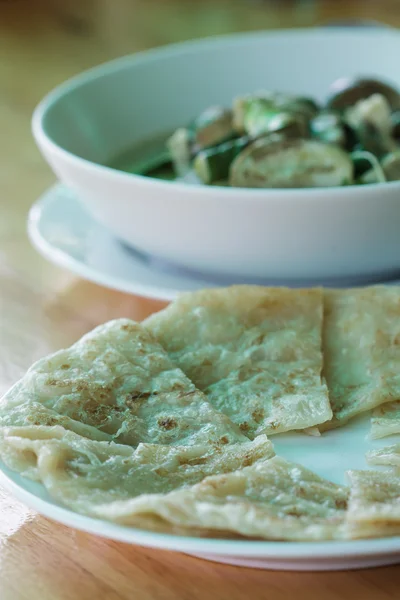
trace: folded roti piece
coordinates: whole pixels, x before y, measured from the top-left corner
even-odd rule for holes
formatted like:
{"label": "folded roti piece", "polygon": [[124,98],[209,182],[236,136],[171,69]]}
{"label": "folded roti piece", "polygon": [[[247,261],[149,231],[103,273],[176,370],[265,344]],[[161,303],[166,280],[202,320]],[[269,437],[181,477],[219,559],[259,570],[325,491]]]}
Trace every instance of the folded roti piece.
{"label": "folded roti piece", "polygon": [[307,469],[278,457],[275,457],[229,473],[209,477],[196,485],[164,495],[147,495],[134,499],[96,507],[96,514],[104,518],[128,525],[140,514],[154,515],[178,526],[203,527],[209,530],[228,531],[245,536],[276,540],[319,540],[340,538],[347,504],[347,489],[321,478]]}
{"label": "folded roti piece", "polygon": [[396,467],[400,467],[400,443],[392,445],[386,447],[368,452],[366,456],[368,464],[377,465],[386,465]]}
{"label": "folded roti piece", "polygon": [[[100,441],[113,441],[113,436],[93,426],[88,425],[64,415],[59,414],[54,410],[36,401],[28,402],[15,406],[10,406],[7,399],[11,397],[10,392],[0,403],[0,429],[9,426],[40,426],[51,427],[56,425],[90,439]],[[12,395],[17,391],[13,388]]]}
{"label": "folded roti piece", "polygon": [[144,323],[168,352],[171,358],[200,389],[204,391],[213,405],[231,418],[250,439],[264,432],[269,434],[313,427],[330,419],[332,415],[326,386],[321,379],[322,360],[321,343],[322,315],[322,293],[320,289],[297,290],[251,286],[234,286],[184,294],[165,309],[147,319]]}
{"label": "folded roti piece", "polygon": [[333,420],[323,425],[322,430],[342,425],[358,414],[390,401],[400,399],[400,287],[390,286],[374,286],[367,288],[340,290],[330,290],[325,292],[324,326],[323,330],[324,374],[328,385],[330,400],[333,412]]}
{"label": "folded roti piece", "polygon": [[7,466],[24,476],[43,483],[51,496],[57,501],[78,512],[94,516],[97,505],[107,506],[111,503],[134,498],[143,494],[164,494],[176,489],[195,484],[208,475],[236,470],[274,456],[273,446],[266,436],[260,436],[252,442],[248,441],[240,444],[220,445],[167,446],[141,443],[136,449],[112,442],[93,441],[57,426],[4,427],[0,432],[0,457]]}
{"label": "folded roti piece", "polygon": [[350,496],[346,522],[347,536],[353,538],[363,538],[400,535],[400,476],[398,471],[349,471],[347,475],[350,482]]}
{"label": "folded roti piece", "polygon": [[171,360],[165,351],[141,325],[126,319],[121,319],[104,324],[86,335],[70,348],[40,360],[32,366],[23,378],[0,402],[0,426],[58,425],[94,440],[113,440],[119,443],[136,446],[141,442],[184,445],[203,443],[222,444],[248,440],[228,418],[212,407],[206,398]]}
{"label": "folded roti piece", "polygon": [[213,530],[209,530],[204,528],[186,527],[175,525],[169,523],[163,519],[154,515],[147,515],[139,514],[135,519],[133,516],[130,522],[130,526],[135,528],[153,532],[167,534],[177,536],[188,537],[222,539],[226,540],[229,539],[242,540],[247,539],[243,536],[230,532]]}
{"label": "folded roti piece", "polygon": [[400,401],[386,403],[380,406],[373,411],[371,422],[371,431],[370,435],[371,439],[376,439],[400,433]]}

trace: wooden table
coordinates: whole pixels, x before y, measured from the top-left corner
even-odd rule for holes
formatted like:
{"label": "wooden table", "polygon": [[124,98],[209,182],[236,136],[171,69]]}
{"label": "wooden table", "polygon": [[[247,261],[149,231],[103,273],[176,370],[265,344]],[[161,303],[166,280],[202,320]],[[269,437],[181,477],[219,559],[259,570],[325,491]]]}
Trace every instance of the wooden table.
{"label": "wooden table", "polygon": [[[389,24],[400,25],[400,3],[396,0],[267,1],[245,0],[47,0],[2,0],[0,6],[0,392],[4,392],[34,360],[72,342],[95,325],[112,318],[126,316],[139,320],[161,307],[159,303],[110,291],[78,279],[46,263],[30,246],[25,233],[26,217],[30,204],[55,179],[37,151],[30,133],[30,118],[33,107],[48,90],[68,77],[100,62],[141,49],[187,38],[241,30],[312,25],[334,19],[351,18],[378,19]],[[173,553],[150,550],[107,541],[57,525],[31,512],[0,488],[0,600],[84,600],[88,599],[189,600],[205,599],[238,600],[246,597],[278,600],[295,597],[301,600],[362,598],[366,600],[395,598],[400,596],[400,568],[394,567],[363,571],[319,574],[266,572],[219,565]]]}

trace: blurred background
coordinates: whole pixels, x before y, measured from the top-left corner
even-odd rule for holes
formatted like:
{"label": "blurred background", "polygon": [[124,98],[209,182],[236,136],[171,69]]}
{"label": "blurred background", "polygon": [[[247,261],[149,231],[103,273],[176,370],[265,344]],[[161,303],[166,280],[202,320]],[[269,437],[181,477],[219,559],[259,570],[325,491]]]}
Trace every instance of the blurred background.
{"label": "blurred background", "polygon": [[[400,0],[0,0],[0,129],[2,137],[0,148],[0,201],[1,211],[0,230],[3,252],[7,251],[7,262],[13,268],[23,269],[25,278],[35,271],[36,284],[40,285],[40,273],[50,269],[31,249],[25,233],[25,218],[31,204],[54,180],[54,176],[38,152],[30,132],[30,122],[33,109],[45,93],[64,80],[83,70],[105,61],[143,49],[188,39],[240,31],[317,26],[346,21],[378,22],[395,27],[400,25]],[[33,261],[37,269],[32,271]]]}
{"label": "blurred background", "polygon": [[28,205],[43,190],[46,177],[49,184],[53,178],[40,156],[30,135],[30,119],[33,108],[45,93],[67,78],[89,67],[121,55],[147,48],[187,39],[239,31],[314,26],[342,20],[375,20],[394,26],[400,25],[400,0],[0,0],[0,130],[6,142],[0,168],[0,192],[4,194],[21,174],[21,166],[25,167],[25,174],[31,178],[32,195],[20,199]]}

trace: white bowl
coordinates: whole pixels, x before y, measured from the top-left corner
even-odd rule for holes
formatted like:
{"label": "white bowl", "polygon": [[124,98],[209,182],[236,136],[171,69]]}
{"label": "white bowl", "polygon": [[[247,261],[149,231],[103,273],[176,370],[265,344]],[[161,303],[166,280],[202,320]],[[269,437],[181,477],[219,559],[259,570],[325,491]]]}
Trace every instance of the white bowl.
{"label": "white bowl", "polygon": [[259,33],[230,36],[187,43],[150,51],[117,60],[89,71],[63,84],[44,99],[33,114],[33,132],[40,149],[60,180],[75,191],[95,219],[104,224],[119,238],[141,251],[202,272],[282,280],[324,280],[338,278],[373,278],[394,273],[400,269],[400,182],[329,189],[264,190],[209,187],[161,181],[125,173],[102,166],[118,154],[144,139],[185,124],[203,109],[214,104],[229,104],[234,96],[265,88],[324,98],[332,81],[343,76],[378,76],[396,85],[400,84],[400,36],[396,31],[344,29],[339,28]]}

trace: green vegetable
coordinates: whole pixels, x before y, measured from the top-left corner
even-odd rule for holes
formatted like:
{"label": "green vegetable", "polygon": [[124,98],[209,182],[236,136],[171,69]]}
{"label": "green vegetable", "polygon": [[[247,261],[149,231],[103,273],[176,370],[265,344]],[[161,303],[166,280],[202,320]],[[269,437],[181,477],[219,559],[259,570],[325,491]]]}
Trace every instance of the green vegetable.
{"label": "green vegetable", "polygon": [[395,179],[400,179],[400,92],[382,81],[369,79],[340,79],[331,86],[331,96],[324,109],[312,98],[286,93],[263,91],[236,98],[231,109],[220,106],[213,106],[204,111],[185,128],[178,129],[169,140],[167,147],[177,175],[192,177],[194,171],[203,183],[211,185],[227,184],[244,187],[326,187]]}
{"label": "green vegetable", "polygon": [[355,151],[350,155],[353,161],[355,178],[357,182],[362,184],[383,182],[387,180],[384,171],[377,158],[371,152],[363,151]]}
{"label": "green vegetable", "polygon": [[251,96],[243,98],[239,98],[235,100],[233,109],[234,121],[234,125],[237,131],[248,134],[252,137],[257,137],[270,132],[270,121],[280,112],[277,108],[275,103],[272,98],[264,97],[254,97]]}
{"label": "green vegetable", "polygon": [[347,133],[344,127],[342,120],[338,114],[331,112],[324,112],[314,117],[310,123],[310,128],[312,136],[320,141],[345,147],[347,140]]}
{"label": "green vegetable", "polygon": [[127,162],[121,169],[127,172],[134,174],[152,177],[157,175],[160,172],[170,171],[172,168],[172,164],[170,154],[168,150],[163,149],[140,161]]}
{"label": "green vegetable", "polygon": [[329,187],[352,183],[353,179],[353,164],[348,154],[338,147],[311,140],[302,140],[298,139],[270,141],[267,137],[255,141],[236,157],[231,166],[230,173],[230,184],[237,187],[278,188]]}
{"label": "green vegetable", "polygon": [[224,108],[216,106],[208,109],[202,113],[195,119],[191,125],[194,135],[194,141],[197,149],[203,149],[217,145],[234,137],[237,135],[233,127],[233,118],[232,111]]}
{"label": "green vegetable", "polygon": [[291,138],[300,137],[308,137],[308,119],[301,110],[290,110],[290,105],[281,105],[272,97],[250,97],[237,99],[234,106],[234,123],[237,130],[245,133],[254,139],[273,133],[281,133],[287,137]]}
{"label": "green vegetable", "polygon": [[283,108],[288,111],[303,115],[308,120],[312,118],[317,115],[320,110],[317,103],[313,100],[309,98],[300,96],[292,99],[284,103],[282,107]]}
{"label": "green vegetable", "polygon": [[273,117],[270,122],[268,134],[274,133],[275,134],[279,134],[288,139],[301,138],[305,138],[309,136],[307,122],[302,115],[288,112],[280,112]]}
{"label": "green vegetable", "polygon": [[382,159],[381,164],[387,181],[395,181],[400,180],[400,149],[395,151],[388,154]]}
{"label": "green vegetable", "polygon": [[249,143],[249,137],[243,137],[229,141],[209,149],[201,151],[195,158],[193,164],[194,169],[197,175],[203,183],[210,184],[220,180],[224,180],[228,179],[230,166],[232,162],[238,155]]}
{"label": "green vegetable", "polygon": [[400,95],[398,91],[391,86],[381,81],[370,79],[355,79],[341,78],[333,83],[330,89],[331,95],[327,103],[327,107],[333,109],[344,110],[356,104],[358,101],[363,100],[375,94],[381,94],[386,98],[390,105],[392,110],[400,109]]}
{"label": "green vegetable", "polygon": [[166,142],[167,149],[173,164],[175,172],[178,177],[184,176],[190,169],[192,153],[193,133],[187,128],[178,128]]}
{"label": "green vegetable", "polygon": [[392,135],[396,140],[400,140],[400,111],[396,111],[391,115],[392,131]]}
{"label": "green vegetable", "polygon": [[386,135],[377,127],[372,123],[364,120],[357,129],[357,134],[359,141],[360,149],[371,153],[380,159],[388,153],[396,149],[396,143],[390,136]]}

